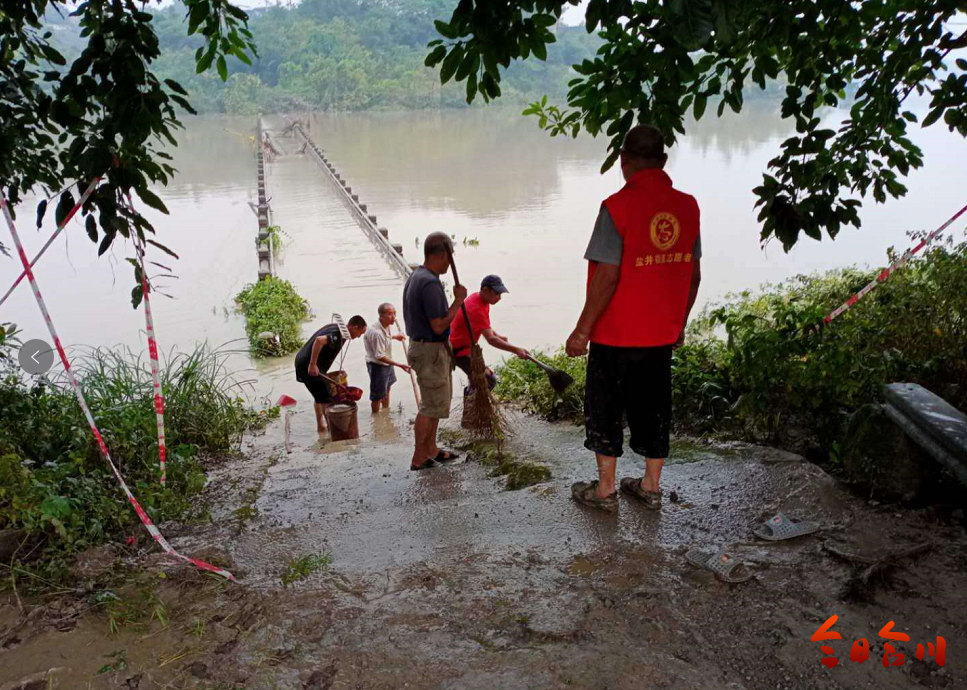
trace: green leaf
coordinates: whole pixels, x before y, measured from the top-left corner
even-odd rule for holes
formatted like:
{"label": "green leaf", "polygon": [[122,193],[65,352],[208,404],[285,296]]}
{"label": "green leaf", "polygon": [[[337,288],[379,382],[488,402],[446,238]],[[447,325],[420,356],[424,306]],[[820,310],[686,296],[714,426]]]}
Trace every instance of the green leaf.
{"label": "green leaf", "polygon": [[531,49],[535,57],[545,62],[547,58],[547,49],[545,43],[539,38],[533,38],[530,43]]}
{"label": "green leaf", "polygon": [[48,205],[48,201],[46,199],[42,199],[38,204],[36,211],[36,225],[37,229],[41,228],[44,216],[45,216]]}
{"label": "green leaf", "polygon": [[103,255],[108,249],[112,243],[114,239],[115,235],[115,231],[110,231],[105,233],[105,234],[98,249],[98,256]]}
{"label": "green leaf", "polygon": [[477,72],[472,72],[467,80],[466,95],[466,101],[468,105],[472,103],[477,94],[478,88]]}
{"label": "green leaf", "polygon": [[447,51],[446,47],[442,45],[438,45],[430,54],[428,54],[424,62],[425,66],[432,68],[446,57]]}
{"label": "green leaf", "polygon": [[136,190],[139,197],[149,206],[165,214],[170,213],[159,197],[148,189],[145,188]]}
{"label": "green leaf", "polygon": [[434,20],[434,26],[438,33],[448,39],[454,39],[458,38],[458,31],[450,25],[440,20]]}
{"label": "green leaf", "polygon": [[154,240],[150,239],[146,239],[146,242],[160,249],[164,252],[176,259],[180,259],[179,255],[174,252],[170,249],[162,244]]}
{"label": "green leaf", "polygon": [[468,50],[456,74],[455,78],[458,83],[472,74],[476,75],[479,69],[480,61],[480,56],[478,52]]}
{"label": "green leaf", "polygon": [[464,51],[462,46],[455,46],[443,61],[440,73],[441,84],[446,84],[452,78],[460,64]]}
{"label": "green leaf", "polygon": [[927,127],[933,124],[940,118],[944,111],[944,106],[939,106],[930,111],[930,112],[923,121],[921,127]]}
{"label": "green leaf", "polygon": [[708,97],[703,94],[701,94],[694,98],[693,111],[693,116],[696,121],[702,118],[707,106]]}
{"label": "green leaf", "polygon": [[41,511],[44,516],[61,520],[69,516],[72,512],[72,508],[70,499],[64,496],[49,496],[41,503]]}
{"label": "green leaf", "polygon": [[172,91],[183,96],[188,96],[187,91],[176,81],[172,79],[165,79],[164,82]]}
{"label": "green leaf", "polygon": [[228,74],[227,73],[227,66],[226,61],[224,55],[220,55],[217,60],[216,67],[218,73],[220,77],[223,82],[227,81]]}
{"label": "green leaf", "polygon": [[711,16],[711,0],[667,0],[667,5],[673,17],[677,19],[673,26],[677,33],[679,39],[687,50],[696,50],[704,45],[712,33],[713,27]]}
{"label": "green leaf", "polygon": [[132,308],[137,309],[143,299],[143,288],[141,284],[139,284],[133,288],[132,287],[131,296]]}
{"label": "green leaf", "polygon": [[87,233],[92,242],[96,243],[98,238],[97,227],[95,218],[93,214],[87,216],[85,223]]}
{"label": "green leaf", "polygon": [[55,222],[58,227],[62,226],[71,210],[73,209],[75,202],[72,194],[69,190],[62,193],[55,211]]}
{"label": "green leaf", "polygon": [[716,44],[723,46],[731,46],[735,41],[739,27],[737,25],[737,7],[740,3],[735,0],[711,0],[711,15],[715,32]]}

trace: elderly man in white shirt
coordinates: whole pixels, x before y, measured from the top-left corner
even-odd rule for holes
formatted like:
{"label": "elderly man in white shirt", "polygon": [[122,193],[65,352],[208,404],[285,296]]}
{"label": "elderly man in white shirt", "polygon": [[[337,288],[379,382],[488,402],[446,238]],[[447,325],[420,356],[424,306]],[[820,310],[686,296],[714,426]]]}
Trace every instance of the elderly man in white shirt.
{"label": "elderly man in white shirt", "polygon": [[392,357],[392,340],[405,341],[403,334],[393,335],[389,328],[396,322],[396,309],[391,303],[384,303],[379,306],[377,323],[364,334],[367,368],[370,378],[370,398],[372,411],[375,415],[381,409],[388,409],[390,402],[390,388],[396,381],[394,367],[398,367],[409,374],[410,369],[408,365],[394,361]]}

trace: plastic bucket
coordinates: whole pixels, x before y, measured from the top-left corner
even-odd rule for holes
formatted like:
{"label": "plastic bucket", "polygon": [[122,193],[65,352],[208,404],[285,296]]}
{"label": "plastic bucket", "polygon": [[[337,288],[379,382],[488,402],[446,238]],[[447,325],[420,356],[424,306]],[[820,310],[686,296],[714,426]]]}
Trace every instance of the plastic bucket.
{"label": "plastic bucket", "polygon": [[[327,378],[330,379],[340,386],[347,386],[348,382],[348,377],[346,372],[342,370],[326,373]],[[329,390],[331,397],[334,397],[338,392],[335,386],[327,380],[326,384]]]}
{"label": "plastic bucket", "polygon": [[351,402],[334,404],[327,407],[325,415],[330,431],[331,441],[337,441],[355,439],[359,438],[357,411],[357,405]]}

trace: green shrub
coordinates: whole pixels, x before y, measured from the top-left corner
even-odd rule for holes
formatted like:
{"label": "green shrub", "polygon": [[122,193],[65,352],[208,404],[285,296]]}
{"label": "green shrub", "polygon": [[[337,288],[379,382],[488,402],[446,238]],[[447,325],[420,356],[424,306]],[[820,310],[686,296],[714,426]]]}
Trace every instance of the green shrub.
{"label": "green shrub", "polygon": [[[766,441],[800,450],[812,445],[828,453],[840,438],[849,415],[865,403],[879,399],[883,384],[900,381],[919,383],[963,410],[967,405],[967,243],[946,244],[909,263],[850,310],[823,329],[823,316],[876,277],[877,270],[840,269],[819,275],[798,276],[779,284],[728,296],[721,305],[713,305],[690,324],[686,344],[675,352],[673,363],[674,420],[677,428],[699,432],[716,432],[751,440]],[[537,368],[517,359],[500,368],[498,394],[550,419],[581,419],[585,359],[568,360],[559,352],[552,363],[570,372],[577,381],[562,398],[555,396]]]}
{"label": "green shrub", "polygon": [[570,374],[576,381],[561,394],[556,393],[551,387],[543,370],[533,363],[519,358],[514,358],[497,367],[498,383],[495,394],[501,400],[519,403],[526,410],[535,413],[549,420],[566,420],[583,421],[583,412],[586,369],[586,358],[569,358],[562,348],[553,354],[539,350],[532,353],[538,359]]}
{"label": "green shrub", "polygon": [[[259,416],[243,407],[238,384],[224,368],[222,356],[203,347],[190,354],[170,356],[161,369],[162,389],[166,399],[167,486],[160,485],[153,384],[149,361],[125,351],[95,350],[72,358],[78,380],[113,459],[139,502],[155,522],[192,520],[206,515],[206,506],[197,499],[206,482],[199,455],[236,449],[248,421]],[[10,359],[0,356],[0,528],[24,529],[31,544],[39,543],[38,553],[48,581],[62,577],[70,555],[93,545],[141,533],[140,523],[100,453],[74,395],[64,377],[27,381]]]}
{"label": "green shrub", "polygon": [[[253,353],[257,356],[278,356],[297,351],[303,344],[301,337],[301,323],[309,317],[309,307],[307,301],[297,294],[290,282],[274,277],[269,277],[247,286],[235,297],[246,317],[246,331]],[[259,338],[259,334],[269,332],[277,335],[277,340]]]}

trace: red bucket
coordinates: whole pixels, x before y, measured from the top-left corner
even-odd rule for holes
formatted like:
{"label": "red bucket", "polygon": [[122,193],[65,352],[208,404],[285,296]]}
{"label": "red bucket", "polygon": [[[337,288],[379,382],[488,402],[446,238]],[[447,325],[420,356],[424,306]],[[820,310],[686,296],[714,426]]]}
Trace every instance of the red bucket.
{"label": "red bucket", "polygon": [[363,389],[356,387],[349,386],[344,388],[341,387],[333,398],[333,403],[340,403],[357,402],[363,397]]}

